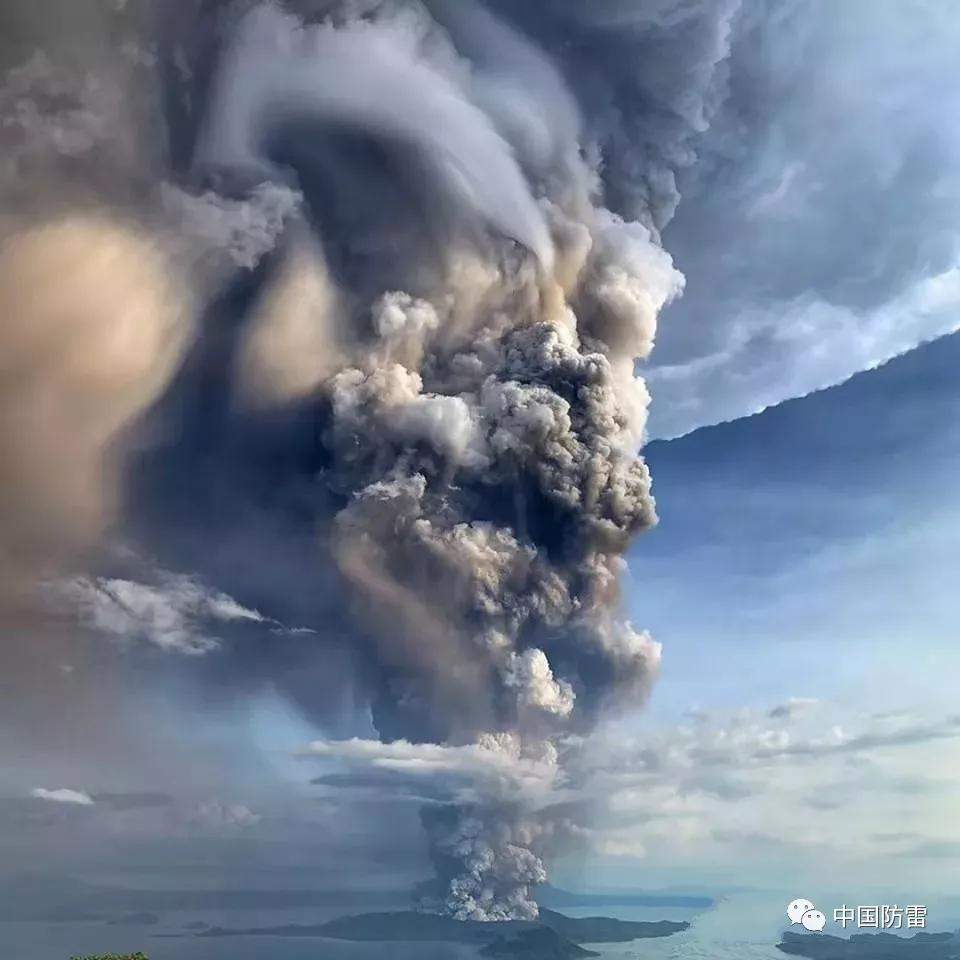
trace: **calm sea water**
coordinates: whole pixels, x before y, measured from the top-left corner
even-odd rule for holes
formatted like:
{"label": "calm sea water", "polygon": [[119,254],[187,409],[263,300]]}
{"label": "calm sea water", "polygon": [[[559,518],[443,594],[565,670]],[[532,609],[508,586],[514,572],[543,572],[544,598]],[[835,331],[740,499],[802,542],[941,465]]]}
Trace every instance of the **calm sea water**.
{"label": "calm sea water", "polygon": [[[222,914],[177,912],[163,917],[163,923],[150,927],[122,927],[93,924],[0,923],[0,938],[3,960],[68,960],[71,956],[106,952],[142,950],[153,960],[468,960],[477,960],[476,948],[446,944],[355,944],[321,940],[261,937],[209,939],[188,938],[166,939],[156,934],[184,932],[185,925],[198,920],[227,927],[251,927],[318,923],[342,914],[341,910],[236,911]],[[698,913],[676,909],[615,907],[565,910],[571,916],[584,916],[598,913],[627,920],[692,920],[689,931],[667,938],[608,945],[588,945],[606,958],[629,960],[786,960],[774,947],[785,927],[784,906],[793,895],[776,892],[743,892],[726,897],[711,909]],[[956,929],[960,924],[960,900],[945,900],[930,904],[930,930]],[[825,902],[823,908],[831,913],[834,904]],[[827,933],[839,934],[840,930],[828,928]]]}

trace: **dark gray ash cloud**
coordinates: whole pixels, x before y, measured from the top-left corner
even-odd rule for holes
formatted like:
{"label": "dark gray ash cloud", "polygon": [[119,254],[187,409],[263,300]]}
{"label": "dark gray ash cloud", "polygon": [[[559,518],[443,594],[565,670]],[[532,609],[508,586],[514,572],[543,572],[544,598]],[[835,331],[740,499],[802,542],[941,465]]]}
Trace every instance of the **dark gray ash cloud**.
{"label": "dark gray ash cloud", "polygon": [[[365,711],[386,743],[433,744],[472,758],[460,775],[468,782],[421,816],[439,876],[431,907],[460,917],[503,919],[536,914],[531,888],[543,880],[548,824],[536,825],[523,793],[504,788],[558,776],[557,738],[589,729],[605,710],[639,703],[656,673],[660,646],[622,617],[617,584],[632,537],[656,522],[650,477],[639,454],[649,397],[634,373],[635,360],[650,354],[659,309],[682,290],[682,278],[658,241],[673,202],[672,169],[698,128],[715,63],[702,62],[700,45],[690,46],[689,99],[648,90],[664,126],[658,131],[642,122],[643,103],[630,118],[610,93],[630,72],[634,50],[604,17],[587,20],[561,7],[536,22],[475,3],[181,4],[154,45],[149,4],[106,17],[102,29],[120,37],[119,54],[98,41],[76,63],[41,54],[9,74],[0,104],[14,133],[10,188],[29,186],[28,201],[7,228],[12,253],[0,291],[44,274],[42,258],[92,258],[69,306],[104,340],[83,378],[71,367],[71,314],[56,297],[13,326],[24,332],[7,353],[12,384],[27,378],[37,355],[51,390],[61,390],[79,426],[42,417],[44,396],[36,397],[46,445],[18,422],[4,432],[4,443],[30,441],[11,461],[26,466],[7,486],[29,494],[69,433],[77,470],[65,486],[53,485],[42,514],[51,521],[25,579],[42,572],[92,632],[140,642],[170,657],[205,654],[197,674],[221,702],[247,689],[278,690],[316,723]],[[716,36],[707,60],[722,60],[724,25],[733,7],[635,22],[636,42],[680,30]],[[556,29],[581,30],[591,60],[606,46],[614,69],[606,80],[557,57]],[[58,511],[74,520],[78,478],[87,514],[74,550],[93,554],[91,572],[62,576],[78,565],[62,555]],[[200,820],[254,824],[258,816],[243,803],[199,805]],[[135,553],[97,548],[110,535],[158,557],[159,568],[139,576]],[[115,335],[118,311],[146,338],[148,318],[158,329],[150,341]],[[643,170],[626,169],[631,137],[645,157]],[[124,256],[146,274],[130,288]],[[28,338],[44,328],[49,359]],[[424,795],[437,796],[434,770]],[[137,96],[119,96],[121,78]]]}
{"label": "dark gray ash cloud", "polygon": [[[559,735],[589,728],[605,709],[639,702],[655,673],[660,647],[618,613],[617,588],[624,549],[655,520],[649,475],[637,452],[645,430],[647,396],[633,364],[652,348],[657,313],[683,286],[658,236],[669,215],[671,171],[704,113],[732,6],[680,17],[683,29],[717,41],[691,50],[689,117],[671,100],[658,106],[663,136],[634,116],[618,135],[611,127],[624,104],[588,111],[593,81],[556,55],[554,30],[574,25],[596,52],[624,33],[560,10],[537,23],[477,4],[389,2],[313,6],[252,5],[237,21],[219,23],[216,67],[205,80],[189,177],[239,198],[264,179],[297,191],[312,237],[297,230],[264,270],[216,311],[221,331],[169,395],[209,389],[200,374],[212,363],[228,365],[207,433],[173,442],[162,454],[164,481],[182,470],[189,486],[198,456],[229,452],[235,510],[266,494],[266,528],[282,526],[295,510],[320,525],[313,567],[340,593],[325,600],[329,631],[364,664],[356,680],[382,738],[499,752],[507,742],[515,764],[536,764]],[[535,914],[530,888],[545,876],[540,833],[522,805],[474,776],[471,800],[427,809],[423,816],[442,883],[435,907],[463,917],[494,919]],[[650,176],[628,190],[624,137],[646,138]],[[293,288],[309,292],[322,336],[287,314]],[[267,493],[256,476],[288,430],[286,466]],[[635,38],[669,35],[673,19],[636,22]],[[168,542],[195,515],[189,510],[163,531],[168,550],[197,550]],[[624,46],[616,48],[611,89],[630,71]],[[168,509],[162,488],[149,494],[142,512]],[[254,607],[287,618],[274,595]],[[308,713],[316,709],[303,690],[288,692]]]}
{"label": "dark gray ash cloud", "polygon": [[[685,281],[663,243],[674,235],[692,262],[689,223],[670,227],[683,191],[715,203],[718,228],[783,215],[819,158],[755,152],[754,72],[798,72],[762,12],[803,15],[803,5],[715,2],[364,0],[155,4],[146,1],[92,16],[70,50],[22,4],[11,7],[12,41],[3,46],[0,301],[10,319],[0,337],[0,467],[4,635],[30,631],[31,645],[4,641],[0,666],[18,690],[57,689],[99,733],[142,699],[136,722],[89,750],[134,756],[180,705],[211,730],[241,704],[279,701],[320,738],[308,750],[318,793],[376,791],[401,805],[419,801],[436,878],[426,905],[458,917],[491,920],[532,916],[549,855],[579,841],[590,806],[563,794],[583,769],[582,743],[603,717],[640,706],[658,670],[660,644],[624,617],[618,592],[628,545],[657,521],[650,474],[641,456],[650,395],[635,368],[652,354],[660,311],[681,296]],[[688,351],[699,332],[682,327],[653,371],[676,431],[743,409],[713,382],[715,350]],[[831,289],[832,305],[887,325],[906,308],[925,318],[949,300],[949,282],[928,276],[914,290]],[[273,830],[251,785],[255,764],[229,758],[236,779],[253,797],[194,799],[191,830]],[[3,704],[24,739],[55,744],[63,723],[37,699]],[[93,807],[148,814],[167,805],[130,777],[90,797]],[[731,342],[752,345],[728,370],[771,339],[768,320],[718,287],[743,313]],[[745,151],[764,168],[750,181],[713,194],[727,152]],[[683,789],[733,800],[746,788],[734,778],[690,775]],[[809,321],[805,291],[782,274],[769,297]],[[892,182],[917,183],[934,147],[888,174]],[[36,583],[60,583],[74,621],[36,594]],[[28,782],[78,782],[66,746],[49,761],[65,775]],[[776,64],[754,64],[745,45],[759,31]],[[809,745],[810,750],[856,751],[878,743]],[[775,178],[770,190],[746,203],[747,186]],[[88,632],[140,643],[92,644]],[[939,327],[925,320],[897,344]],[[834,68],[843,44],[824,53]]]}

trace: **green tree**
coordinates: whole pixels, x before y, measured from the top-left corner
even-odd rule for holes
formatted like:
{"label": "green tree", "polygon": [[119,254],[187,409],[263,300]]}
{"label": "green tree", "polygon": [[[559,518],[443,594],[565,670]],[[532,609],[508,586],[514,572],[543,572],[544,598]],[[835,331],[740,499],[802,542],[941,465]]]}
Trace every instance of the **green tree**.
{"label": "green tree", "polygon": [[148,960],[147,956],[141,952],[137,952],[132,954],[125,954],[121,955],[117,954],[100,955],[83,957],[74,957],[70,960]]}

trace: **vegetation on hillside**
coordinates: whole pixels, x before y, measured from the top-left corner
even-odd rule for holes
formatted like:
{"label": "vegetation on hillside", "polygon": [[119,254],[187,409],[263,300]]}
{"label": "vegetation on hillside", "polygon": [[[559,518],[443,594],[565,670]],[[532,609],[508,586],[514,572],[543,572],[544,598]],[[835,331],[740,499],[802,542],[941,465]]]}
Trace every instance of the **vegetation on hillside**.
{"label": "vegetation on hillside", "polygon": [[141,952],[137,952],[132,954],[113,954],[82,957],[74,957],[70,960],[150,960],[147,956]]}

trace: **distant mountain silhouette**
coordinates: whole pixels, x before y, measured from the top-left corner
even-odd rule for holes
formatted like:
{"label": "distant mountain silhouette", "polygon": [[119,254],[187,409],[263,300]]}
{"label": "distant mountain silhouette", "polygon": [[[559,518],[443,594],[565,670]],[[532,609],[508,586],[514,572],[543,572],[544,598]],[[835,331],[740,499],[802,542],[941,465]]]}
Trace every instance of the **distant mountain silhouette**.
{"label": "distant mountain silhouette", "polygon": [[335,908],[355,910],[395,906],[404,902],[405,894],[401,891],[241,889],[130,889],[93,884],[69,877],[36,873],[0,877],[0,920],[28,920],[46,922],[71,922],[106,921],[131,915],[161,914],[182,910],[240,911],[303,908]]}

